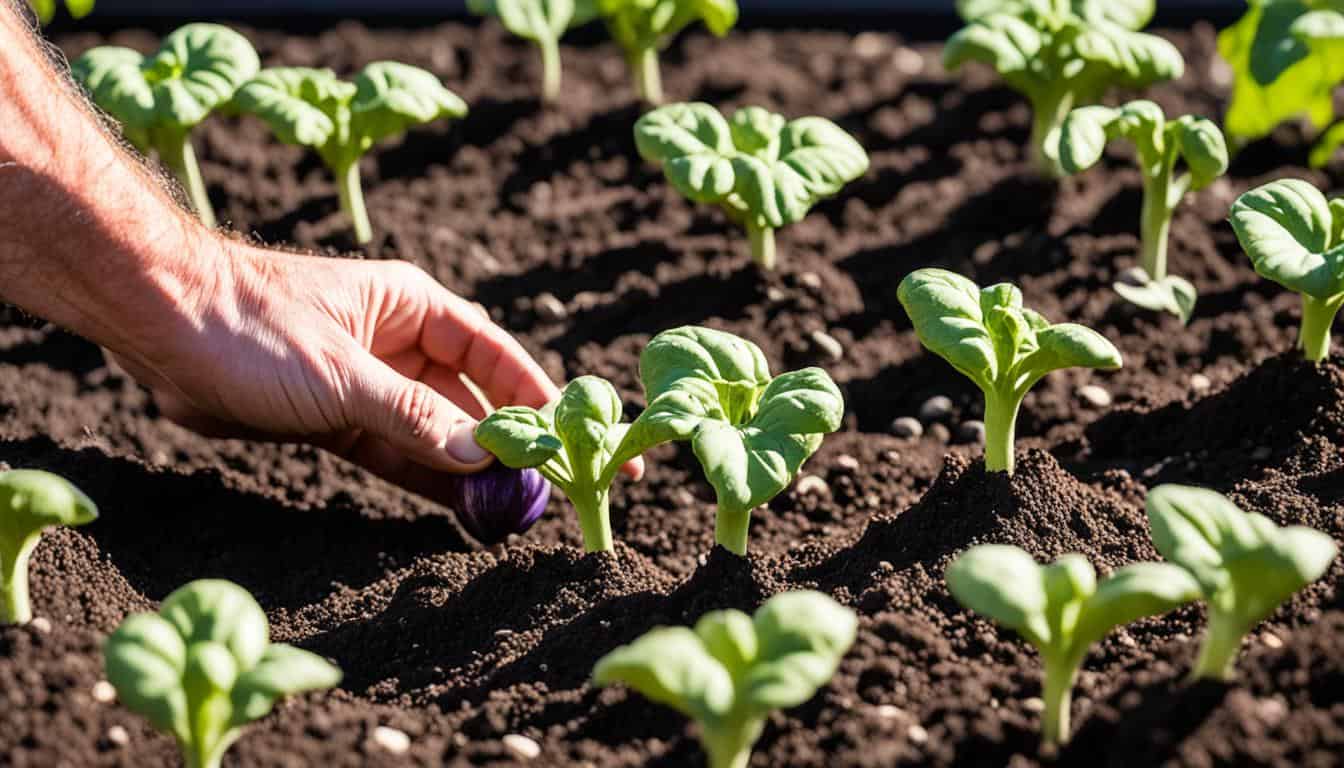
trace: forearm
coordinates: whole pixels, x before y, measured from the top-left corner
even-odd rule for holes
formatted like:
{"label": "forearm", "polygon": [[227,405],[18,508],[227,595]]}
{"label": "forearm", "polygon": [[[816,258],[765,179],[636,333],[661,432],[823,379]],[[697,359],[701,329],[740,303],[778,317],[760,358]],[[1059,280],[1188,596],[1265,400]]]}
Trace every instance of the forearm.
{"label": "forearm", "polygon": [[198,303],[184,300],[206,289],[219,271],[208,263],[226,257],[226,242],[198,223],[177,204],[156,175],[130,154],[106,131],[70,81],[53,66],[10,0],[0,0],[0,187],[0,298],[119,352],[135,354],[131,347],[157,324],[191,322],[181,309]]}

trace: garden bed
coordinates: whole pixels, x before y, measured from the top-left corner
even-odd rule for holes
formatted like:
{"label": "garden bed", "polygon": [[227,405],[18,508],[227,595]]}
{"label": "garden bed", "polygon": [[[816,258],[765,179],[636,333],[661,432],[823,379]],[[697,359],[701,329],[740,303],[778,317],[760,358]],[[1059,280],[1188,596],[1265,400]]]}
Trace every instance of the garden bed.
{"label": "garden bed", "polygon": [[[59,472],[93,496],[104,513],[97,523],[44,536],[31,564],[36,625],[0,628],[0,765],[164,765],[177,760],[171,740],[122,708],[96,700],[101,636],[192,578],[226,577],[249,589],[266,609],[276,637],[333,658],[346,673],[340,690],[293,698],[247,732],[225,765],[697,765],[699,749],[681,717],[622,689],[596,691],[584,683],[597,657],[659,623],[687,623],[713,607],[751,608],[781,589],[819,587],[860,612],[859,638],[831,684],[807,705],[773,716],[755,753],[757,766],[1335,764],[1344,749],[1344,560],[1252,634],[1237,685],[1183,684],[1203,621],[1197,606],[1115,631],[1088,659],[1076,692],[1076,740],[1055,757],[1038,754],[1039,667],[1029,645],[962,609],[946,592],[941,572],[954,553],[973,543],[1016,543],[1041,558],[1078,550],[1104,570],[1155,556],[1141,502],[1148,486],[1171,481],[1209,485],[1281,523],[1306,523],[1344,539],[1344,365],[1309,366],[1278,354],[1293,346],[1299,299],[1255,275],[1224,220],[1237,193],[1286,174],[1338,189],[1341,175],[1305,169],[1306,142],[1291,126],[1240,154],[1227,177],[1189,198],[1172,225],[1173,270],[1192,279],[1201,295],[1192,323],[1133,310],[1108,288],[1136,251],[1140,175],[1122,155],[1056,186],[1032,180],[1025,155],[1029,108],[985,70],[955,80],[942,73],[936,43],[903,44],[893,35],[746,31],[722,40],[690,35],[663,59],[669,96],[832,117],[870,151],[871,172],[779,236],[780,272],[762,278],[748,257],[745,240],[718,212],[690,206],[635,154],[630,128],[637,115],[621,58],[610,44],[565,49],[566,103],[538,108],[534,52],[493,25],[371,31],[352,22],[313,36],[250,32],[264,60],[349,70],[392,56],[432,70],[472,105],[468,119],[420,130],[365,159],[366,197],[376,232],[367,257],[408,259],[487,307],[560,380],[588,372],[610,378],[628,403],[639,403],[636,354],[654,332],[684,323],[710,324],[758,342],[776,368],[823,364],[847,394],[847,421],[803,470],[808,477],[754,515],[749,563],[713,549],[713,497],[685,448],[660,447],[643,483],[617,482],[612,504],[617,556],[580,556],[577,524],[561,499],[527,537],[486,553],[467,540],[447,513],[310,448],[206,441],[165,422],[137,386],[106,366],[97,347],[8,311],[0,331],[0,461]],[[1047,318],[1086,323],[1117,343],[1127,365],[1112,375],[1073,369],[1052,374],[1025,399],[1017,475],[986,475],[961,427],[980,407],[971,383],[921,349],[895,296],[901,277],[928,264],[955,269],[982,284],[1011,279]],[[213,119],[198,131],[197,150],[221,220],[267,241],[339,253],[353,251],[328,173],[310,153],[276,144],[258,121]],[[1187,57],[1187,76],[1150,93],[1171,114],[1221,115],[1227,79],[1214,61],[1212,28],[1173,35]],[[953,409],[916,439],[895,436],[890,425],[938,394],[951,397]],[[70,57],[107,38],[84,33],[58,41]],[[410,735],[408,752],[389,751],[380,724]],[[148,50],[157,38],[128,31],[109,40]],[[541,754],[528,761],[508,733],[532,738]],[[1103,387],[1111,406],[1078,396],[1087,383]],[[835,360],[821,332],[845,348]]]}

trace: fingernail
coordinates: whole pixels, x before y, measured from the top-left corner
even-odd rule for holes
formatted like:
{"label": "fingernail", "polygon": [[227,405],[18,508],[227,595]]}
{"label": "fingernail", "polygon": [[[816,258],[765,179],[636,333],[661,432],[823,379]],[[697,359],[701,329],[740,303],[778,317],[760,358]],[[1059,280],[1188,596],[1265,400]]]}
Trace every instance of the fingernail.
{"label": "fingernail", "polygon": [[444,442],[443,448],[453,459],[463,464],[479,464],[491,455],[475,441],[474,434],[474,424],[463,422],[453,426]]}

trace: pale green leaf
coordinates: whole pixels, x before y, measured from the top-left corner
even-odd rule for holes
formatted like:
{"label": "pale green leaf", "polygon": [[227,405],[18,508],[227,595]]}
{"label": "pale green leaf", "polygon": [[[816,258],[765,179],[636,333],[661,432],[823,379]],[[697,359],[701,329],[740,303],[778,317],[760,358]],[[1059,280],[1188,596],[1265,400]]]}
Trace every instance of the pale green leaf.
{"label": "pale green leaf", "polygon": [[1183,324],[1188,323],[1197,300],[1196,288],[1186,279],[1173,275],[1168,275],[1160,280],[1148,280],[1140,285],[1116,282],[1113,287],[1124,299],[1138,306],[1154,311],[1167,312],[1180,318]]}
{"label": "pale green leaf", "polygon": [[1099,583],[1095,592],[1084,604],[1074,631],[1073,647],[1083,650],[1101,639],[1114,628],[1147,616],[1157,615],[1198,599],[1201,594],[1199,583],[1183,568],[1165,563],[1139,563],[1123,567]]}
{"label": "pale green leaf", "polygon": [[1320,299],[1328,298],[1344,290],[1344,253],[1333,241],[1333,218],[1329,204],[1321,193],[1309,183],[1296,179],[1280,179],[1247,192],[1239,197],[1231,208],[1230,221],[1242,247],[1250,258],[1257,273],[1291,290]]}
{"label": "pale green leaf", "polygon": [[754,624],[751,617],[737,610],[723,610],[707,613],[697,621],[694,630],[709,653],[721,663],[735,677],[745,672],[758,656],[759,646]]}
{"label": "pale green leaf", "polygon": [[186,734],[189,730],[188,704],[182,685],[187,653],[186,646],[174,625],[155,614],[136,614],[127,618],[106,640],[103,647],[107,677],[117,691],[120,701],[128,708],[145,717],[158,729],[176,734]]}
{"label": "pale green leaf", "polygon": [[794,591],[777,595],[766,602],[754,615],[755,634],[759,644],[757,658],[744,682],[747,702],[753,712],[763,714],[773,709],[793,707],[805,702],[830,680],[841,660],[855,640],[858,621],[855,613],[828,596],[814,591]]}
{"label": "pale green leaf", "polygon": [[999,374],[995,346],[984,324],[980,301],[980,290],[972,281],[947,270],[927,268],[914,271],[903,279],[898,288],[898,298],[912,321],[917,335],[924,346],[947,361],[982,388],[990,387]]}
{"label": "pale green leaf", "polygon": [[243,672],[232,689],[231,696],[234,709],[233,725],[241,725],[263,717],[270,711],[276,700],[290,694],[332,688],[340,682],[342,675],[339,669],[316,654],[284,644],[272,644],[267,648],[260,661],[253,667]]}
{"label": "pale green leaf", "polygon": [[630,644],[618,648],[600,658],[593,671],[593,682],[600,687],[622,682],[652,701],[666,705],[700,721],[710,721],[727,714],[734,704],[734,689],[732,677],[726,668],[709,653],[695,632],[685,627],[665,627],[652,630]]}
{"label": "pale green leaf", "polygon": [[1042,568],[1028,553],[1016,547],[1001,545],[982,545],[973,547],[955,559],[947,568],[945,576],[951,594],[964,606],[1018,632],[1038,647],[1050,644],[1054,639],[1046,615],[1048,600]]}
{"label": "pale green leaf", "polygon": [[477,425],[475,436],[478,443],[493,454],[506,466],[517,469],[541,466],[563,450],[564,445],[555,432],[550,420],[538,410],[522,406],[505,406],[490,414]]}
{"label": "pale green leaf", "polygon": [[334,139],[339,140],[337,133],[338,122],[348,111],[348,106],[355,93],[355,85],[339,80],[332,70],[291,67],[267,68],[240,87],[234,97],[236,107],[265,121],[280,140],[286,143],[322,149]]}
{"label": "pale green leaf", "polygon": [[163,601],[159,614],[174,625],[188,645],[208,642],[217,643],[226,648],[238,661],[240,667],[249,668],[259,661],[269,643],[269,626],[264,613],[250,593],[231,582],[219,579],[200,579],[192,582],[174,591]]}
{"label": "pale green leaf", "polygon": [[1051,326],[1036,333],[1037,349],[1022,363],[1022,368],[1035,374],[1042,374],[1067,367],[1082,367],[1098,369],[1115,369],[1122,366],[1121,355],[1111,342],[1097,332],[1080,325],[1066,323]]}
{"label": "pale green leaf", "polygon": [[351,103],[351,132],[362,152],[383,138],[402,133],[409,128],[444,118],[459,118],[467,115],[467,106],[459,97],[444,87],[436,76],[422,69],[397,62],[381,61],[367,65],[355,78],[356,92]]}

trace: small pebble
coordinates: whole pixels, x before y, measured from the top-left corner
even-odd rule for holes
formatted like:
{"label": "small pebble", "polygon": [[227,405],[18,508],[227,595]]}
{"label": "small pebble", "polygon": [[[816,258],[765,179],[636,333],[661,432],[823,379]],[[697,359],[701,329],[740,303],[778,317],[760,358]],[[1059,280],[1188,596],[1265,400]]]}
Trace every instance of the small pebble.
{"label": "small pebble", "polygon": [[837,456],[834,463],[837,468],[848,472],[857,472],[860,468],[860,463],[856,458],[847,454]]}
{"label": "small pebble", "polygon": [[47,634],[51,632],[53,627],[49,619],[40,616],[32,619],[29,624],[33,629],[43,634]]}
{"label": "small pebble", "polygon": [[109,682],[105,680],[100,680],[93,685],[91,689],[91,695],[94,700],[100,703],[110,703],[116,699],[116,691],[113,685]]}
{"label": "small pebble", "polygon": [[1110,406],[1112,403],[1112,396],[1107,390],[1100,386],[1093,384],[1089,384],[1079,388],[1076,393],[1083,401],[1094,407],[1103,408]]}
{"label": "small pebble", "polygon": [[1189,380],[1189,386],[1192,391],[1199,392],[1204,392],[1211,388],[1212,384],[1208,377],[1200,373],[1192,374]]}
{"label": "small pebble", "polygon": [[796,484],[796,492],[800,495],[814,495],[818,496],[829,497],[830,493],[829,485],[821,477],[809,474],[799,478]]}
{"label": "small pebble", "polygon": [[905,416],[894,419],[890,428],[891,432],[898,437],[907,438],[917,438],[923,435],[924,430],[923,426],[919,420],[912,417]]}
{"label": "small pebble", "polygon": [[944,425],[940,423],[934,423],[928,430],[929,436],[940,442],[947,443],[951,438],[950,430]]}
{"label": "small pebble", "polygon": [[924,64],[923,57],[917,52],[907,47],[899,47],[892,57],[896,70],[906,75],[914,75],[918,74],[923,70]]}
{"label": "small pebble", "polygon": [[832,336],[823,331],[817,330],[810,333],[810,339],[814,347],[828,359],[834,362],[843,359],[844,355],[844,348],[842,344]]}
{"label": "small pebble", "polygon": [[957,435],[958,441],[964,443],[977,444],[984,442],[985,432],[985,426],[983,422],[979,420],[968,420],[958,426]]}
{"label": "small pebble", "polygon": [[766,289],[766,296],[767,300],[773,303],[778,303],[782,302],[787,298],[787,294],[781,289],[775,286],[771,286]]}
{"label": "small pebble", "polygon": [[519,734],[507,734],[502,739],[504,746],[517,757],[526,760],[536,759],[541,753],[541,747],[537,742],[526,736]]}
{"label": "small pebble", "polygon": [[551,293],[542,293],[533,300],[533,307],[538,316],[544,320],[553,322],[563,320],[567,315],[567,311],[563,303]]}
{"label": "small pebble", "polygon": [[852,49],[859,58],[869,60],[879,58],[889,50],[890,46],[886,37],[880,33],[870,32],[862,32],[854,37],[852,41]]}
{"label": "small pebble", "polygon": [[1271,726],[1276,725],[1282,721],[1287,714],[1287,708],[1283,701],[1276,697],[1274,698],[1268,698],[1259,700],[1256,705],[1256,711],[1261,720]]}
{"label": "small pebble", "polygon": [[911,742],[917,744],[923,744],[928,741],[929,735],[925,728],[918,724],[912,724],[909,728],[907,732],[908,737]]}
{"label": "small pebble", "polygon": [[822,282],[821,278],[817,273],[809,271],[799,274],[797,279],[799,284],[804,287],[814,290],[820,290],[822,286]]}
{"label": "small pebble", "polygon": [[883,719],[892,719],[901,718],[906,715],[905,711],[896,706],[888,704],[876,706],[875,711],[877,716]]}
{"label": "small pebble", "polygon": [[940,421],[951,415],[954,406],[950,398],[942,395],[938,395],[928,399],[920,406],[918,414],[921,421],[926,423]]}
{"label": "small pebble", "polygon": [[1271,632],[1267,632],[1263,634],[1261,639],[1263,644],[1267,647],[1274,649],[1278,649],[1283,647],[1283,641],[1275,634]]}
{"label": "small pebble", "polygon": [[130,742],[129,734],[123,726],[117,725],[113,725],[107,730],[106,737],[109,742],[117,746],[125,746]]}
{"label": "small pebble", "polygon": [[1028,712],[1039,713],[1044,710],[1044,703],[1042,699],[1038,697],[1029,697],[1023,700],[1023,706]]}
{"label": "small pebble", "polygon": [[411,741],[407,734],[397,729],[385,726],[377,726],[372,733],[373,741],[384,750],[395,755],[405,754],[409,749]]}

